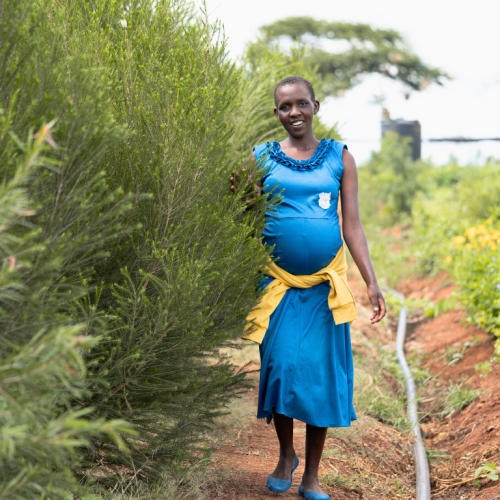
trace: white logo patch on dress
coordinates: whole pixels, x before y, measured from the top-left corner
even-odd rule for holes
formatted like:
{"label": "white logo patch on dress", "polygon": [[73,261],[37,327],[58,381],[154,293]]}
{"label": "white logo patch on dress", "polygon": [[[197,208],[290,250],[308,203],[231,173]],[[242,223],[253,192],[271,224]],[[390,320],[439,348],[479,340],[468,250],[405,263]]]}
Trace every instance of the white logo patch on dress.
{"label": "white logo patch on dress", "polygon": [[324,209],[328,209],[331,205],[331,193],[320,193],[319,196],[319,206]]}

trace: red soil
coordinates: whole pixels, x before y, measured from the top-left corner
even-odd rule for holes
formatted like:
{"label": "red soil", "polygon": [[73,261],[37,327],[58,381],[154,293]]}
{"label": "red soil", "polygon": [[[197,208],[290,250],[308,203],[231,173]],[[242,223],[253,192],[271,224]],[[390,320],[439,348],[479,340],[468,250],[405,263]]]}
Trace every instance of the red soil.
{"label": "red soil", "polygon": [[[437,376],[437,380],[444,384],[464,382],[473,388],[484,392],[467,407],[443,420],[434,419],[422,425],[428,449],[440,449],[452,455],[452,463],[460,464],[464,480],[471,478],[476,467],[484,463],[484,457],[500,466],[500,365],[492,364],[492,371],[481,377],[475,366],[491,359],[494,350],[492,338],[481,330],[463,322],[467,315],[461,308],[442,314],[438,317],[424,320],[410,335],[406,345],[407,351],[422,353],[428,355],[421,365]],[[422,279],[409,281],[400,285],[400,290],[408,296],[414,298],[426,296],[434,301],[449,297],[454,288],[444,272],[432,280]],[[481,490],[468,486],[458,489],[447,488],[438,498],[482,499],[486,500],[496,498],[500,499],[500,483],[485,480]],[[446,365],[446,348],[457,352],[468,341],[477,340],[476,344],[463,351],[463,358],[450,365]],[[476,456],[478,461],[466,471],[463,466],[469,461],[473,462]]]}
{"label": "red soil", "polygon": [[[294,443],[296,452],[299,457],[300,463],[294,474],[294,485],[287,492],[278,495],[268,490],[266,486],[267,477],[275,468],[279,454],[279,445],[274,429],[263,421],[255,420],[251,425],[241,432],[236,441],[221,451],[226,461],[226,468],[232,473],[223,490],[216,498],[245,500],[281,499],[285,500],[292,499],[296,500],[300,498],[297,490],[304,470],[305,456],[305,425],[301,422],[295,422],[294,435]],[[344,500],[353,500],[360,497],[353,492],[339,488],[325,487],[323,489],[335,499]],[[327,460],[321,460],[321,473],[330,472],[332,468]]]}

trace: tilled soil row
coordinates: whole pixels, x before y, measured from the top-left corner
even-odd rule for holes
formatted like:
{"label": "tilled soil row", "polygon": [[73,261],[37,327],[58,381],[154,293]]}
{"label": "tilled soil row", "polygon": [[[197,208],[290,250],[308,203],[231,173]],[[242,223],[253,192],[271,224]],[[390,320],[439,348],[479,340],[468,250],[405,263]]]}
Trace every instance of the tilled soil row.
{"label": "tilled soil row", "polygon": [[[453,384],[462,384],[466,387],[480,391],[481,395],[461,411],[453,413],[444,419],[424,417],[422,428],[428,449],[449,454],[449,459],[431,462],[431,475],[433,498],[444,500],[487,500],[500,499],[500,483],[483,478],[478,481],[479,489],[473,485],[474,471],[488,461],[500,465],[500,366],[493,364],[490,373],[475,369],[493,356],[494,348],[492,338],[480,329],[475,329],[463,321],[467,316],[464,310],[459,308],[437,316],[421,321],[410,335],[406,346],[408,352],[419,353],[426,355],[421,368],[427,369],[436,377],[432,384],[435,391]],[[415,298],[426,297],[434,301],[452,296],[454,288],[445,272],[432,279],[414,279],[402,284],[398,289],[408,297]],[[434,403],[431,396],[421,407],[424,414],[431,411]],[[457,351],[462,357],[458,357],[449,364],[450,358]],[[463,349],[467,341],[471,347]]]}

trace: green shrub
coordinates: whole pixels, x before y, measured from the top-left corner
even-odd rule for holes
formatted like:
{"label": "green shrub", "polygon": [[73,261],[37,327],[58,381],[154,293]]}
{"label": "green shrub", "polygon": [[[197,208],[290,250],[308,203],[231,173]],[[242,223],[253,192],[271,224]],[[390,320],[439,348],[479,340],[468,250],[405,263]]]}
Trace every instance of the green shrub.
{"label": "green shrub", "polygon": [[243,330],[247,314],[255,304],[256,271],[265,261],[264,250],[252,236],[263,225],[263,198],[252,211],[245,211],[239,196],[230,194],[228,180],[231,170],[245,165],[248,157],[240,158],[233,153],[234,115],[238,113],[237,100],[241,75],[227,56],[225,40],[220,37],[220,26],[198,18],[183,2],[145,1],[129,9],[104,1],[84,4],[79,16],[73,15],[71,21],[98,63],[107,71],[115,120],[126,130],[123,140],[114,144],[94,168],[106,170],[109,189],[139,194],[121,221],[125,227],[139,227],[131,234],[106,247],[110,255],[98,265],[89,282],[101,291],[90,300],[88,321],[90,330],[105,331],[106,338],[87,358],[91,377],[95,379],[88,401],[103,418],[126,418],[140,432],[140,439],[125,437],[130,455],[124,455],[110,442],[98,449],[97,456],[112,464],[124,463],[148,476],[159,476],[164,464],[177,468],[210,455],[212,447],[206,445],[215,419],[226,413],[229,402],[247,387],[245,373],[237,371],[229,360],[218,355],[219,348],[232,346]]}
{"label": "green shrub", "polygon": [[[72,407],[72,403],[85,397],[85,366],[82,353],[96,346],[99,339],[85,335],[85,324],[74,325],[69,311],[74,306],[72,287],[64,283],[60,276],[73,267],[67,264],[75,254],[64,235],[44,234],[42,227],[33,222],[51,205],[51,198],[40,199],[35,211],[29,192],[30,185],[40,186],[41,181],[64,172],[64,166],[43,153],[45,141],[51,141],[51,125],[43,126],[34,137],[30,131],[26,142],[22,142],[12,131],[13,106],[6,112],[0,112],[0,140],[2,181],[0,187],[0,321],[2,326],[0,339],[0,499],[72,498],[72,493],[82,493],[72,470],[80,461],[82,448],[90,448],[93,439],[108,437],[119,449],[126,450],[119,432],[130,432],[130,426],[123,421],[107,421],[93,417],[93,408],[79,405]],[[81,223],[85,227],[91,220],[88,213],[76,210],[66,222]]]}
{"label": "green shrub", "polygon": [[[429,170],[429,189],[426,193],[421,192],[414,203],[412,213],[412,222],[415,254],[421,273],[432,273],[442,270],[447,270],[458,287],[457,297],[470,314],[468,321],[477,325],[495,336],[500,337],[500,301],[499,297],[500,279],[500,265],[498,259],[498,251],[500,231],[494,228],[500,210],[500,206],[495,200],[500,199],[500,166],[496,164],[488,164],[482,167],[458,167],[451,165],[446,167]],[[500,344],[497,340],[496,347],[498,352]]]}
{"label": "green shrub", "polygon": [[453,165],[429,169],[425,174],[428,184],[425,190],[420,191],[413,204],[412,213],[412,235],[414,251],[421,272],[425,274],[440,271],[446,267],[445,258],[453,253],[454,247],[452,240],[456,235],[462,234],[467,227],[473,226],[489,217],[496,218],[500,207],[493,201],[500,198],[500,165],[488,164],[482,167],[457,167]]}
{"label": "green shrub", "polygon": [[117,220],[131,205],[119,192],[110,192],[104,184],[102,172],[91,173],[90,166],[111,143],[123,135],[123,129],[115,124],[108,101],[102,95],[107,86],[101,70],[89,68],[85,53],[79,53],[79,36],[69,35],[61,15],[65,10],[59,5],[27,0],[16,2],[0,0],[0,226],[0,387],[0,499],[70,498],[84,492],[74,475],[74,469],[81,461],[82,451],[98,439],[107,439],[123,451],[125,447],[119,434],[130,430],[130,425],[121,420],[110,421],[96,416],[92,408],[81,401],[88,396],[83,352],[97,346],[99,339],[88,335],[84,314],[79,309],[79,300],[89,293],[85,278],[91,274],[93,264],[105,255],[104,247],[112,240],[127,232]]}
{"label": "green shrub", "polygon": [[359,189],[360,211],[362,220],[378,226],[387,227],[392,225],[408,223],[410,218],[414,198],[424,186],[421,181],[421,174],[426,165],[421,162],[412,162],[408,138],[401,139],[396,133],[389,133],[383,138],[380,152],[372,153],[371,159],[359,169]]}
{"label": "green shrub", "polygon": [[[496,337],[500,337],[500,264],[499,257],[500,231],[493,226],[493,220],[489,219],[483,224],[469,227],[464,231],[464,235],[457,235],[452,241],[457,248],[447,258],[449,270],[458,286],[458,296],[461,303],[471,315],[466,320],[475,324]],[[495,342],[496,354],[500,353],[500,338]]]}

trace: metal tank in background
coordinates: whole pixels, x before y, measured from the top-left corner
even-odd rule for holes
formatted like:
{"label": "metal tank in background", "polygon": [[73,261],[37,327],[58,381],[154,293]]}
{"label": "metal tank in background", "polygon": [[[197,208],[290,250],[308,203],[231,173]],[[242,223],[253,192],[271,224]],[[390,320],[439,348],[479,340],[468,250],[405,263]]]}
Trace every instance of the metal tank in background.
{"label": "metal tank in background", "polygon": [[392,120],[390,119],[382,119],[381,125],[382,137],[384,137],[387,132],[397,132],[401,137],[410,137],[410,145],[412,152],[412,158],[414,161],[421,158],[421,126],[419,121],[408,121],[401,119]]}

